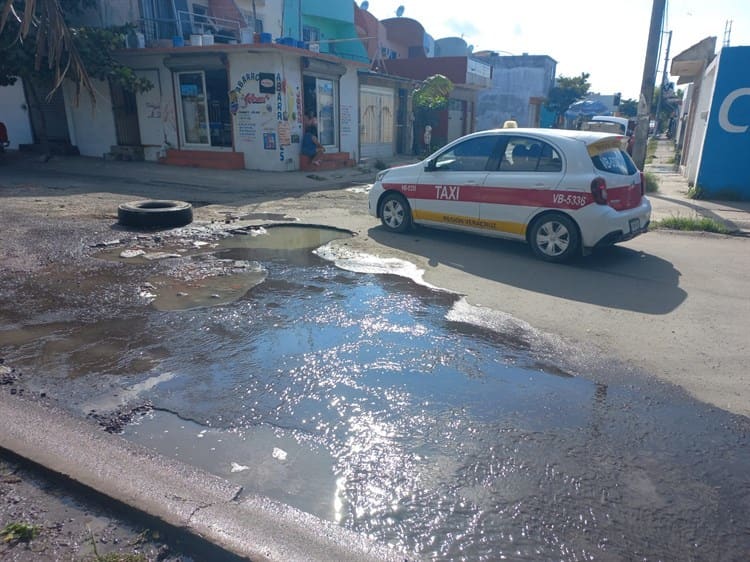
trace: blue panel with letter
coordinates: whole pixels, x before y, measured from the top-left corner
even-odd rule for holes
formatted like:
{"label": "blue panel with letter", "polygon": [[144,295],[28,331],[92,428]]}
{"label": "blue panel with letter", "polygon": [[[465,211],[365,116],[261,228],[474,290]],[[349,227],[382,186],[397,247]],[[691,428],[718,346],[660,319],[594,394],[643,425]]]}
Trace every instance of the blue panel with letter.
{"label": "blue panel with letter", "polygon": [[738,198],[750,201],[750,166],[747,159],[750,154],[750,74],[747,70],[750,66],[750,45],[739,47],[726,47],[721,51],[705,141],[696,183],[706,196],[717,198]]}

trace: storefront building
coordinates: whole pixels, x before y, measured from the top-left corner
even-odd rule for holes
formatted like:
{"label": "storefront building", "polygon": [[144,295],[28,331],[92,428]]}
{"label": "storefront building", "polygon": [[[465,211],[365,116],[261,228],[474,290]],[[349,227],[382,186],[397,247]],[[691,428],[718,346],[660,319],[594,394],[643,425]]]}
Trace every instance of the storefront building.
{"label": "storefront building", "polygon": [[299,156],[305,113],[312,112],[317,116],[320,140],[328,153],[346,153],[350,159],[357,159],[358,144],[356,119],[358,90],[357,73],[358,63],[299,48],[276,44],[252,44],[134,50],[123,52],[121,59],[154,85],[154,89],[136,95],[137,125],[146,160],[155,160],[177,165],[191,165],[230,169],[252,169],[272,171],[287,171],[300,169]]}

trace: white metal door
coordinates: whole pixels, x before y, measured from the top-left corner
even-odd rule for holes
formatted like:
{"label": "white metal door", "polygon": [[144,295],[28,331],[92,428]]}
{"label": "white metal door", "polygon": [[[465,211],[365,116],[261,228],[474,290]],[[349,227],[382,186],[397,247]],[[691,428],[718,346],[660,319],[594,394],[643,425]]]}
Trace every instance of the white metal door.
{"label": "white metal door", "polygon": [[447,142],[450,142],[464,135],[464,124],[465,120],[464,111],[464,102],[460,100],[450,99],[448,109],[448,135]]}
{"label": "white metal door", "polygon": [[379,88],[371,86],[361,86],[360,91],[360,148],[362,156],[366,158],[386,158],[394,155],[395,103],[395,91],[385,88]]}

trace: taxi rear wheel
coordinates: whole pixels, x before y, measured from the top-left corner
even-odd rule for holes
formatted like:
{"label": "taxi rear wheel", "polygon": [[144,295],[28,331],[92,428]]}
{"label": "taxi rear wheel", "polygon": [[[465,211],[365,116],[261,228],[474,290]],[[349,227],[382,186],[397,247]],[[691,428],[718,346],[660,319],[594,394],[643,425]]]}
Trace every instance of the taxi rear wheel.
{"label": "taxi rear wheel", "polygon": [[580,247],[580,237],[575,223],[568,217],[561,214],[555,213],[542,216],[534,222],[529,235],[529,242],[535,255],[543,260],[553,262],[562,262],[570,259],[579,253]]}
{"label": "taxi rear wheel", "polygon": [[409,204],[402,195],[394,193],[390,193],[385,195],[382,201],[381,212],[381,223],[389,230],[401,233],[406,232],[412,226],[411,210]]}

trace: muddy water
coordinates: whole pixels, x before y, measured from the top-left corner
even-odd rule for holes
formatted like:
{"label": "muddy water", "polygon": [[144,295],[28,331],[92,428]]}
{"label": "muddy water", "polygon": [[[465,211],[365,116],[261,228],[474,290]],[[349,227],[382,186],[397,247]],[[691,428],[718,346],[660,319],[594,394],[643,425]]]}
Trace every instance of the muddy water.
{"label": "muddy water", "polygon": [[[152,402],[154,411],[126,428],[124,436],[243,484],[245,492],[267,495],[380,539],[440,559],[740,560],[750,551],[749,421],[708,407],[643,376],[584,357],[551,359],[556,342],[515,321],[472,308],[452,296],[399,277],[341,270],[309,250],[342,234],[282,228],[262,236],[229,238],[206,253],[145,263],[118,263],[119,280],[132,285],[135,298],[120,300],[122,319],[62,323],[40,308],[24,322],[0,333],[0,348],[6,360],[31,372],[49,371],[53,349],[58,372],[65,375],[65,400],[83,412]],[[159,311],[151,294],[159,292],[159,278],[186,279],[197,270],[205,271],[206,287],[225,276],[263,273],[263,280],[222,305],[202,293],[189,308]],[[189,286],[169,285],[165,292],[189,293],[177,299],[192,299]]]}

